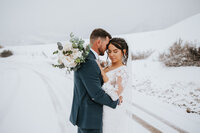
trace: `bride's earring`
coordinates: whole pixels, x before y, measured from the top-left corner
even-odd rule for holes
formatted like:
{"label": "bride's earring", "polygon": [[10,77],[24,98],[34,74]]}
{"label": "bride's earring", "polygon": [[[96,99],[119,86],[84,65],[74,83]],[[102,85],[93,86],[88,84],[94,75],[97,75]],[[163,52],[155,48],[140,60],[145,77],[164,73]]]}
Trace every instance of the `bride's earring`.
{"label": "bride's earring", "polygon": [[126,55],[123,55],[122,60],[122,62],[125,66],[126,62]]}

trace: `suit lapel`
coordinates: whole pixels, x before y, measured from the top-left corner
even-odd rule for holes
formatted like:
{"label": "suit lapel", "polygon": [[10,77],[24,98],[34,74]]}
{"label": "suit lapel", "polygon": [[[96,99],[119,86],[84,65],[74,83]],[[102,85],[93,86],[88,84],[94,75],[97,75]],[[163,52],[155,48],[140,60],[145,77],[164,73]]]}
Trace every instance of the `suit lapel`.
{"label": "suit lapel", "polygon": [[95,60],[96,58],[93,52],[90,50],[88,57],[88,59],[92,59]]}
{"label": "suit lapel", "polygon": [[[88,57],[88,59],[96,60],[96,58],[93,52],[90,50]],[[101,82],[101,86],[102,86],[104,82],[103,83],[103,79],[100,71],[99,77]],[[98,68],[98,65],[97,66]]]}

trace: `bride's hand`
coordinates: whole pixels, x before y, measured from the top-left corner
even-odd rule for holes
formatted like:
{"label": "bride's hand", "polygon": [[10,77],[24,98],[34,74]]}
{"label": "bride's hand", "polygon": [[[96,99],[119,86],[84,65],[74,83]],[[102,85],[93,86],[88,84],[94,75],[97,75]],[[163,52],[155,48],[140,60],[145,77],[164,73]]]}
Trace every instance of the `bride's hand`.
{"label": "bride's hand", "polygon": [[123,101],[123,97],[121,95],[119,98],[119,105],[121,105]]}
{"label": "bride's hand", "polygon": [[103,69],[99,61],[96,60],[97,63],[101,71],[103,71]]}
{"label": "bride's hand", "polygon": [[101,71],[101,74],[103,78],[104,83],[106,83],[109,79],[103,69],[101,65],[100,66],[100,62],[96,61]]}

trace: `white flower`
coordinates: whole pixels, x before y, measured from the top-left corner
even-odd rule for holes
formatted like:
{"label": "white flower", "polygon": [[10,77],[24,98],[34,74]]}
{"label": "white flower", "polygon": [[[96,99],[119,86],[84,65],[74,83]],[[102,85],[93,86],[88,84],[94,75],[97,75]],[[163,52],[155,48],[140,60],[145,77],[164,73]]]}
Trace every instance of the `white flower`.
{"label": "white flower", "polygon": [[63,48],[64,51],[68,51],[72,49],[72,45],[70,43],[66,43]]}
{"label": "white flower", "polygon": [[82,51],[80,51],[77,49],[73,49],[72,52],[73,50],[72,57],[74,60],[78,58],[78,57],[82,57]]}
{"label": "white flower", "polygon": [[66,59],[68,58],[63,58],[62,61],[65,66],[68,67],[71,61],[69,60]]}
{"label": "white flower", "polygon": [[[80,50],[76,48],[73,48],[69,45],[71,44],[68,44],[64,46],[63,50],[60,50],[58,53],[58,63],[61,64],[63,63],[65,67],[71,68],[76,67],[77,63],[75,61],[78,57],[82,57],[82,51],[78,51]],[[65,51],[71,50],[72,52],[73,53],[67,56],[63,54],[63,51],[67,50]]]}
{"label": "white flower", "polygon": [[66,67],[71,68],[71,67],[75,67],[77,65],[74,61],[74,59],[69,56],[65,56],[62,60],[62,61]]}
{"label": "white flower", "polygon": [[69,56],[66,56],[65,59],[69,62],[75,61]]}
{"label": "white flower", "polygon": [[75,67],[77,64],[75,62],[71,62],[69,65],[69,67]]}

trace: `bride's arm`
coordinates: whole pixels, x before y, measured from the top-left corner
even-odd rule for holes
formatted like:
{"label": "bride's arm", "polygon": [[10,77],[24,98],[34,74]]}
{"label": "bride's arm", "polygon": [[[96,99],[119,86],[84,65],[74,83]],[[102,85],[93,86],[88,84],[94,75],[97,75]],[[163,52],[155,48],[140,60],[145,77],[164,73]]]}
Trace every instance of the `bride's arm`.
{"label": "bride's arm", "polygon": [[104,85],[105,89],[105,91],[112,99],[112,100],[116,101],[115,100],[120,98],[121,97],[122,98],[121,94],[123,91],[122,80],[121,76],[118,76],[117,79],[116,85],[119,87],[115,89],[114,86],[109,83],[105,83]]}
{"label": "bride's arm", "polygon": [[117,77],[117,81],[116,83],[118,87],[118,89],[116,90],[113,88],[114,87],[106,83],[107,81],[108,83],[109,79],[107,75],[106,76],[105,68],[104,70],[98,61],[97,62],[97,63],[101,71],[102,77],[105,84],[104,84],[106,88],[105,91],[112,99],[112,100],[116,101],[115,100],[119,99],[120,96],[123,91],[122,81],[122,77],[120,76]]}
{"label": "bride's arm", "polygon": [[121,70],[117,73],[116,74],[117,77],[116,84],[118,86],[118,90],[117,88],[116,93],[120,96],[123,91],[124,91],[125,87],[127,84],[129,78],[127,68],[125,68]]}
{"label": "bride's arm", "polygon": [[123,89],[122,82],[122,78],[123,77],[119,76],[117,78],[117,83],[118,89],[115,91],[118,95],[119,97],[123,91],[124,87]]}
{"label": "bride's arm", "polygon": [[113,101],[117,100],[118,98],[119,100],[119,96],[118,93],[121,93],[119,92],[117,93],[113,87],[113,86],[108,83],[109,79],[107,75],[106,74],[105,69],[103,69],[98,61],[97,62],[97,63],[101,71],[102,79],[103,77],[104,84],[103,88],[105,88],[105,92],[110,96]]}

